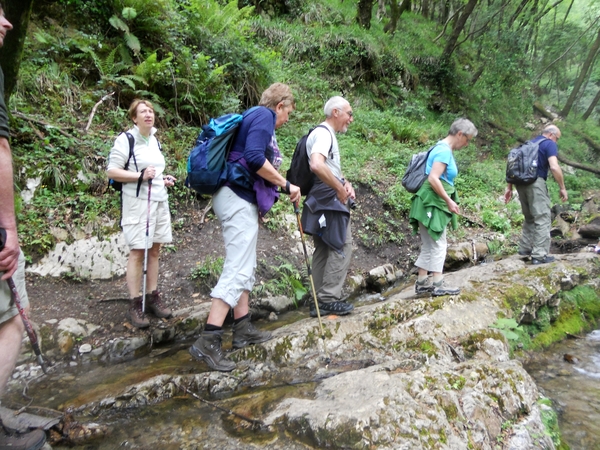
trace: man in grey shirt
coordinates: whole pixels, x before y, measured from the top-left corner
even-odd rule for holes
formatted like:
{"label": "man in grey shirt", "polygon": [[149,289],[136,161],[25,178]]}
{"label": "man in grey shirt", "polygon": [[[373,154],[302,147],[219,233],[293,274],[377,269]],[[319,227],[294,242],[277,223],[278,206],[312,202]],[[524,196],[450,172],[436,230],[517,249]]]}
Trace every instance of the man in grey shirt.
{"label": "man in grey shirt", "polygon": [[[316,181],[305,201],[302,216],[303,231],[313,236],[315,248],[312,260],[313,277],[319,305],[320,313],[327,314],[347,315],[352,311],[355,306],[345,301],[341,301],[342,289],[350,265],[352,250],[352,240],[350,224],[350,205],[354,205],[355,195],[354,187],[343,176],[336,133],[345,133],[353,119],[353,112],[350,103],[342,97],[337,96],[329,99],[326,103],[324,109],[326,120],[312,131],[306,141],[311,170],[316,176]],[[310,313],[312,317],[317,317],[316,306],[311,305]]]}

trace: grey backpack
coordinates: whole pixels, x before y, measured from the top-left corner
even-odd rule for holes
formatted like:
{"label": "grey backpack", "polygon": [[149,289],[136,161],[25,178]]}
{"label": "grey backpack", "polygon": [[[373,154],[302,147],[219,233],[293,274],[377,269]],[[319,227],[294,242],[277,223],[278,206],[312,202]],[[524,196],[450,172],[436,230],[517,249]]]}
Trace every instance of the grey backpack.
{"label": "grey backpack", "polygon": [[435,146],[433,146],[427,151],[421,152],[413,155],[402,179],[402,185],[409,193],[416,193],[427,178],[427,174],[425,172],[428,158],[431,151]]}

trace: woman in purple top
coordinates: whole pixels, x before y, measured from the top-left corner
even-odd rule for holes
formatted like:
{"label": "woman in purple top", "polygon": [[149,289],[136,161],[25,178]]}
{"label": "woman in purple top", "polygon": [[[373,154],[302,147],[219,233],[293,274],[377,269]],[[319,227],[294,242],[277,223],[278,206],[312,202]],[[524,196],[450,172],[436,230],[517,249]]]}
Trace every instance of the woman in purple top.
{"label": "woman in purple top", "polygon": [[256,250],[259,220],[270,208],[277,199],[279,187],[289,194],[292,202],[300,201],[300,188],[290,184],[277,170],[282,162],[274,130],[286,123],[295,106],[293,95],[289,86],[276,82],[264,92],[258,106],[245,112],[235,142],[228,158],[231,168],[227,183],[213,196],[213,208],[221,223],[226,250],[226,256],[223,271],[217,284],[211,293],[212,304],[205,328],[190,350],[193,357],[205,361],[213,370],[230,371],[237,366],[223,355],[221,347],[224,320],[231,308],[234,314],[233,335],[233,347],[238,348],[267,341],[271,338],[270,332],[261,332],[251,324],[249,313],[249,294],[255,282]]}

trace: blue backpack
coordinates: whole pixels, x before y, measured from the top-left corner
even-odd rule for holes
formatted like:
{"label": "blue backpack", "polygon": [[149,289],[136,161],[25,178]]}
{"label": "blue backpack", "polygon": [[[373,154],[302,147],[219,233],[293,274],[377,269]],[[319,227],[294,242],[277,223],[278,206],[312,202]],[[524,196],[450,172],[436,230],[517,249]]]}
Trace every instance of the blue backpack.
{"label": "blue backpack", "polygon": [[[211,119],[208,125],[203,125],[202,129],[188,158],[186,186],[201,194],[212,195],[227,181],[227,157],[235,141],[239,125],[245,115],[232,113]],[[256,108],[252,108],[244,113],[245,114]]]}

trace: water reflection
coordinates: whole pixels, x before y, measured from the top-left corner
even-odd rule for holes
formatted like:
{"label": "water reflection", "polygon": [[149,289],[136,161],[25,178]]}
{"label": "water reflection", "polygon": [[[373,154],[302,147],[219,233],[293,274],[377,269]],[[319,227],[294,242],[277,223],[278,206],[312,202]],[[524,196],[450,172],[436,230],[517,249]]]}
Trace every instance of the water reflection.
{"label": "water reflection", "polygon": [[600,389],[600,330],[596,330],[581,339],[569,339],[554,345],[544,352],[538,354],[525,367],[536,381],[542,393],[552,400],[558,412],[559,424],[564,441],[569,445],[572,450],[600,449]]}

